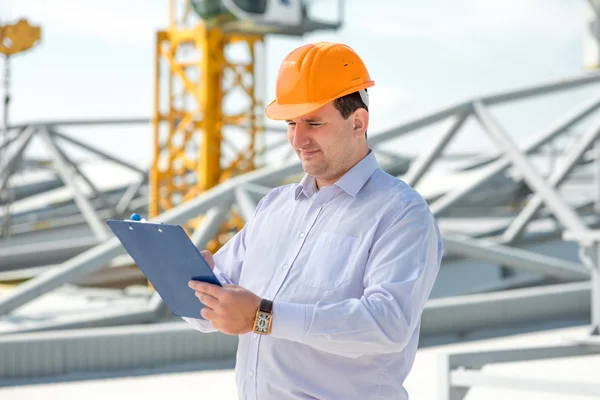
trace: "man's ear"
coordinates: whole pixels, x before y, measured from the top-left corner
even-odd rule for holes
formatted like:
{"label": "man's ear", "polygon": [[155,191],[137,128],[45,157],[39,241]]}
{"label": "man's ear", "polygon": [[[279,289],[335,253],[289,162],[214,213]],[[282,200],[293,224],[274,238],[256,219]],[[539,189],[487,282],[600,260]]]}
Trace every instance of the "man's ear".
{"label": "man's ear", "polygon": [[358,138],[359,137],[364,137],[365,133],[368,129],[369,119],[368,111],[363,108],[359,108],[354,112],[353,116],[353,120],[354,136]]}

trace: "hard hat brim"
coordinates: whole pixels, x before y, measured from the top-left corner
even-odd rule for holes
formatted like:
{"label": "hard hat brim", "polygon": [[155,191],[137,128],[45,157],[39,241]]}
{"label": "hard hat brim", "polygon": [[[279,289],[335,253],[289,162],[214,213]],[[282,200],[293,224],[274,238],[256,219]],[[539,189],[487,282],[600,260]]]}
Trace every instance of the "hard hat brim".
{"label": "hard hat brim", "polygon": [[302,116],[317,110],[328,103],[327,102],[321,103],[314,103],[292,104],[287,105],[278,104],[276,100],[274,100],[265,108],[265,113],[267,117],[273,120],[291,120]]}
{"label": "hard hat brim", "polygon": [[371,80],[360,85],[355,86],[332,98],[321,102],[317,102],[294,104],[281,104],[277,103],[277,99],[273,100],[265,109],[265,113],[267,117],[273,120],[291,120],[305,115],[317,110],[339,97],[364,89],[374,86],[375,82]]}

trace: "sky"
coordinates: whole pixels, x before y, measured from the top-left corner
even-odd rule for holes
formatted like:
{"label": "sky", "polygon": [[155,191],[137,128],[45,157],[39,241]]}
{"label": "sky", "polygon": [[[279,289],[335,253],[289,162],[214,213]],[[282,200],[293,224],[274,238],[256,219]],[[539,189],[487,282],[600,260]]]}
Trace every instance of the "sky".
{"label": "sky", "polygon": [[[337,31],[317,32],[301,37],[268,36],[266,40],[266,102],[273,97],[277,70],[283,57],[294,48],[308,42],[327,40],[343,42],[354,48],[365,62],[376,85],[371,91],[371,130],[373,134],[444,106],[478,96],[561,79],[584,73],[583,39],[585,26],[585,0],[420,0],[346,0],[343,28]],[[106,0],[101,2],[74,0],[1,0],[0,5],[0,23],[13,23],[21,17],[42,28],[42,41],[36,48],[15,57],[11,63],[11,100],[10,123],[44,120],[131,117],[151,117],[153,110],[154,39],[156,30],[166,28],[168,21],[168,0]],[[143,165],[150,162],[152,153],[152,128],[148,126],[135,129],[80,129],[70,132],[82,140]],[[570,95],[555,97],[540,106],[527,103],[516,111],[497,110],[515,138],[527,136],[591,95],[591,89]],[[451,150],[475,151],[488,140],[474,131],[452,142]],[[313,15],[326,19],[336,18],[330,14],[336,1],[329,0],[313,0]],[[416,152],[431,141],[431,135],[423,134],[403,141],[399,147]]]}

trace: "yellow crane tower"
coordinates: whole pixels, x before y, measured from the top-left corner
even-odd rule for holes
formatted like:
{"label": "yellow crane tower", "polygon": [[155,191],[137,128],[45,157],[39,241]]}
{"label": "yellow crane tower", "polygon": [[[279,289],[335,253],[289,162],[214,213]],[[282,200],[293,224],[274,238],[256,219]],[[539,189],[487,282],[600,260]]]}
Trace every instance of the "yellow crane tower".
{"label": "yellow crane tower", "polygon": [[[256,168],[264,148],[261,139],[264,129],[260,74],[257,65],[264,60],[264,35],[271,33],[299,35],[318,29],[338,29],[342,20],[335,23],[318,22],[308,18],[306,5],[300,0],[170,0],[168,29],[157,32],[156,43],[154,126],[154,158],[151,170],[149,216],[153,217],[200,194],[223,181]],[[242,227],[245,222],[232,210],[230,217],[206,248],[214,252]],[[201,216],[185,226],[192,231],[201,220]],[[235,142],[227,141],[225,133],[236,131]],[[232,150],[233,156],[225,157],[225,150]],[[338,0],[338,12],[342,13],[342,2]]]}

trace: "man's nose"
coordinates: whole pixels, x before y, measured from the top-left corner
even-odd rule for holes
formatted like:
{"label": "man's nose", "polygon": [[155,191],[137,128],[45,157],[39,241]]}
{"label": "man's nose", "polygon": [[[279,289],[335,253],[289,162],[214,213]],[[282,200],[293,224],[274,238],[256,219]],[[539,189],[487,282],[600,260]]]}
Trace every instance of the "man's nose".
{"label": "man's nose", "polygon": [[306,127],[302,123],[298,123],[292,128],[294,129],[293,136],[293,145],[295,149],[298,149],[304,147],[310,143],[310,138],[307,131]]}

